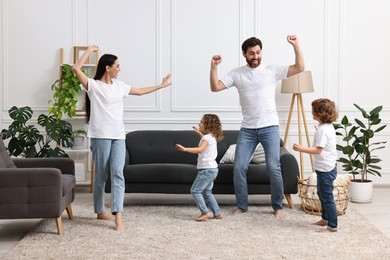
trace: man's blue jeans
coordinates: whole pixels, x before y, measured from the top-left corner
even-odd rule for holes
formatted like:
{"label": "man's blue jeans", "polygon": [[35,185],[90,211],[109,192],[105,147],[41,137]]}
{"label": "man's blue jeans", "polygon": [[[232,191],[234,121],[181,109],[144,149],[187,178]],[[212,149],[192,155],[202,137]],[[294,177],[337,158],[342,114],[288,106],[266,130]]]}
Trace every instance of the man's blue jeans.
{"label": "man's blue jeans", "polygon": [[124,139],[109,139],[91,138],[91,143],[90,147],[95,165],[93,201],[94,201],[94,209],[95,213],[100,213],[104,212],[104,190],[109,171],[111,176],[111,212],[114,214],[118,212],[123,212],[124,194],[125,187],[124,182],[123,167],[124,169],[125,155],[126,151]]}
{"label": "man's blue jeans", "polygon": [[281,173],[280,158],[280,143],[279,126],[271,126],[262,128],[254,129],[241,128],[237,141],[234,166],[234,184],[237,206],[242,212],[246,212],[248,209],[248,198],[247,175],[248,166],[254,151],[259,142],[262,144],[265,154],[267,172],[270,178],[271,184],[271,201],[274,211],[280,210],[284,207],[282,205],[284,190],[283,181]]}
{"label": "man's blue jeans", "polygon": [[332,171],[328,172],[322,172],[316,170],[317,178],[317,193],[319,197],[321,203],[322,211],[322,219],[328,223],[328,229],[333,230],[337,230],[337,210],[335,202],[333,193],[334,187],[333,182],[337,176],[337,168],[335,167]]}
{"label": "man's blue jeans", "polygon": [[218,204],[215,198],[212,193],[213,183],[216,178],[218,174],[218,168],[211,169],[199,169],[196,179],[195,179],[191,188],[191,193],[195,200],[202,214],[206,213],[209,211],[207,207],[206,203],[209,205],[214,216],[218,216],[221,215],[220,209]]}

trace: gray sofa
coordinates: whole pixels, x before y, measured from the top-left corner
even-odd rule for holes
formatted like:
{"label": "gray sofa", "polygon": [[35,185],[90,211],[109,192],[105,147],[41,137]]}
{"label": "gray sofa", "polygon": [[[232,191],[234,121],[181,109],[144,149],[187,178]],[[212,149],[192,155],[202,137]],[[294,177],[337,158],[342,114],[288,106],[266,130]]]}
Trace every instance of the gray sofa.
{"label": "gray sofa", "polygon": [[62,225],[61,216],[65,208],[71,220],[73,217],[71,203],[74,199],[75,195],[74,189],[76,185],[75,176],[75,169],[74,160],[67,158],[10,158],[4,145],[3,140],[0,139],[0,219],[16,219],[39,218],[54,218],[56,221],[58,234],[62,234]]}
{"label": "gray sofa", "polygon": [[[156,193],[179,194],[188,194],[197,173],[196,165],[197,161],[197,155],[176,151],[175,144],[181,144],[188,147],[197,146],[199,142],[199,138],[194,131],[188,130],[181,131],[177,130],[146,130],[126,133],[126,144],[127,152],[124,170],[125,188],[125,193]],[[285,149],[281,140],[280,148],[281,150],[281,167],[284,183],[284,189],[287,200],[291,209],[293,206],[290,194],[297,194],[297,182],[299,174],[298,164],[294,156]],[[265,164],[254,164],[250,163],[248,171],[248,194],[270,194],[270,180],[267,174]],[[233,164],[229,163],[225,164],[219,163],[219,173],[214,185],[213,194],[234,194],[233,177]],[[224,130],[224,139],[218,143],[218,153],[217,162],[219,162],[231,144],[235,144],[238,136],[239,130]],[[110,177],[105,188],[106,192],[110,192],[111,188]]]}

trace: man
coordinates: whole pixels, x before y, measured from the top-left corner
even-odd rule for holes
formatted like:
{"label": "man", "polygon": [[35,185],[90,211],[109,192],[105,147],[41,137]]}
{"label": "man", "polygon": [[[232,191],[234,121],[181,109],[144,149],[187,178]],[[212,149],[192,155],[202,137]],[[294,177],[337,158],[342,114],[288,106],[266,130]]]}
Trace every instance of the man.
{"label": "man", "polygon": [[262,42],[258,39],[254,37],[245,40],[242,45],[242,52],[247,62],[247,65],[231,70],[226,76],[219,80],[217,70],[218,65],[222,62],[222,57],[219,55],[213,56],[211,61],[210,78],[210,85],[211,91],[216,92],[224,90],[234,86],[238,89],[242,111],[243,119],[236,147],[234,169],[234,183],[237,207],[231,214],[243,213],[248,210],[248,201],[247,172],[251,157],[259,141],[262,145],[265,153],[267,169],[271,182],[271,203],[276,217],[279,218],[284,216],[282,203],[284,191],[283,182],[280,165],[280,148],[279,121],[276,109],[275,96],[276,83],[280,80],[298,73],[304,71],[304,62],[303,55],[300,48],[297,35],[287,35],[287,41],[294,47],[295,57],[295,64],[289,66],[267,65],[261,64],[262,54]]}

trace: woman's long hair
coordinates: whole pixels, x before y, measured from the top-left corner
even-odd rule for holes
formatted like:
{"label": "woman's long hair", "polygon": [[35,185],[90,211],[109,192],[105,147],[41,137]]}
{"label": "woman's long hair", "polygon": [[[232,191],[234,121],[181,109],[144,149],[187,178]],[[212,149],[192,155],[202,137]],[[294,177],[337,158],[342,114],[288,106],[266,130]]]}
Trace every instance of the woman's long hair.
{"label": "woman's long hair", "polygon": [[[99,80],[102,78],[106,71],[106,66],[107,66],[111,67],[115,62],[118,59],[117,56],[110,54],[104,54],[99,60],[96,71],[96,73],[93,79],[95,80]],[[86,99],[85,103],[86,113],[86,122],[89,123],[90,117],[90,100],[87,93],[86,94]]]}

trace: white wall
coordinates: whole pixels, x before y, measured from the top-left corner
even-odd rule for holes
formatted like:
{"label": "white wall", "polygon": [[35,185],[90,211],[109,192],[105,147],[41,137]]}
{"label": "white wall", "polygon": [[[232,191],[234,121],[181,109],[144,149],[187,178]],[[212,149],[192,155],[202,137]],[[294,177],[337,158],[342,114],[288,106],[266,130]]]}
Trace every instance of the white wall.
{"label": "white wall", "polygon": [[[243,40],[255,35],[263,41],[263,63],[291,64],[295,61],[292,48],[286,41],[287,34],[298,34],[306,61],[306,70],[312,70],[315,92],[304,95],[305,108],[312,140],[315,122],[311,119],[310,104],[314,98],[327,97],[336,101],[342,115],[357,116],[353,102],[370,109],[378,105],[384,105],[382,116],[385,123],[389,124],[390,110],[389,93],[387,80],[390,56],[390,15],[390,0],[323,1],[303,0],[288,1],[282,0],[129,0],[104,0],[1,0],[0,52],[1,98],[0,125],[5,129],[11,121],[7,114],[11,106],[32,106],[35,117],[46,111],[52,94],[49,86],[58,78],[59,48],[65,48],[65,63],[72,63],[72,46],[96,43],[100,46],[100,54],[113,53],[119,57],[122,69],[118,78],[136,87],[141,87],[158,84],[166,73],[173,73],[172,86],[159,92],[140,97],[132,96],[126,99],[124,121],[127,131],[139,129],[189,129],[198,122],[203,113],[217,113],[222,120],[224,129],[239,129],[241,115],[237,91],[232,89],[219,93],[211,93],[209,89],[209,66],[212,55],[221,53],[224,62],[218,67],[221,76],[230,70],[245,63],[241,55],[240,47]],[[374,179],[376,183],[390,184],[390,162],[387,155],[390,151],[390,127],[377,137],[388,142],[387,148],[377,152],[383,159],[383,178]],[[291,96],[281,93],[277,89],[277,101],[282,137],[286,125]],[[294,112],[287,147],[297,140],[297,118]],[[309,160],[305,156],[305,172],[311,172]],[[82,124],[82,120],[75,120],[75,124]]]}

